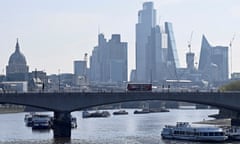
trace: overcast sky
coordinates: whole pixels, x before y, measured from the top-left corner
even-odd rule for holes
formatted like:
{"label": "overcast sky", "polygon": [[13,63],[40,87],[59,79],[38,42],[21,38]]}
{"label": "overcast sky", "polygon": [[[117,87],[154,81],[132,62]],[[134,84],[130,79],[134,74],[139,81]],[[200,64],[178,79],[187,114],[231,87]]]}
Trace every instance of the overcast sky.
{"label": "overcast sky", "polygon": [[[94,46],[97,46],[97,39],[98,31],[104,34],[107,39],[110,39],[111,34],[121,34],[121,40],[128,43],[128,55],[129,71],[135,67],[135,25],[137,22],[137,13],[142,8],[142,4],[146,0],[0,0],[0,66],[1,74],[5,73],[5,68],[8,63],[9,57],[15,50],[16,38],[19,38],[20,50],[25,56],[31,71],[36,69],[45,71],[49,74],[58,73],[59,68],[61,73],[73,72],[73,60],[83,60],[85,52],[90,56]],[[240,72],[240,13],[240,0],[153,0],[155,9],[157,10],[157,23],[162,26],[165,21],[172,22],[179,57],[181,66],[185,67],[185,53],[188,51],[187,44],[190,39],[191,32],[193,31],[192,44],[192,51],[195,52],[197,63],[199,60],[202,34],[204,34],[212,46],[220,45],[224,46],[228,46],[235,32],[235,38],[232,45],[232,70],[236,72]]]}

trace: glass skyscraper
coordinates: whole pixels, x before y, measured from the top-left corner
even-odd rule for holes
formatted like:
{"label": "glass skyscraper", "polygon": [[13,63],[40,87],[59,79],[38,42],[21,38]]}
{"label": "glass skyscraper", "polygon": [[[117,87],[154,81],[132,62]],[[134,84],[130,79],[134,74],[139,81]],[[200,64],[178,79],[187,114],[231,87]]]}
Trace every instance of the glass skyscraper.
{"label": "glass skyscraper", "polygon": [[99,34],[98,37],[98,46],[95,47],[90,58],[90,80],[96,82],[120,82],[127,81],[127,71],[128,73],[127,64],[128,66],[127,57],[127,50],[128,46],[126,42],[121,42],[121,38],[119,34],[113,34],[111,39],[108,41],[105,39],[103,34]]}
{"label": "glass skyscraper", "polygon": [[229,71],[228,70],[228,47],[224,46],[218,46],[212,47],[209,43],[204,35],[203,35],[202,39],[201,52],[200,57],[198,70],[202,75],[202,79],[206,80],[210,82],[216,82],[228,80]]}
{"label": "glass skyscraper", "polygon": [[143,4],[143,9],[138,12],[138,22],[136,25],[136,80],[140,82],[147,82],[148,80],[147,71],[147,54],[146,54],[149,49],[146,46],[148,42],[148,38],[151,34],[151,32],[152,28],[156,26],[156,9],[155,11],[153,2],[146,2],[144,3]]}
{"label": "glass skyscraper", "polygon": [[165,22],[165,32],[167,35],[167,48],[166,65],[165,63],[167,71],[166,76],[167,79],[179,79],[178,76],[177,72],[177,68],[180,68],[180,65],[177,51],[174,35],[172,25],[173,24],[169,22]]}

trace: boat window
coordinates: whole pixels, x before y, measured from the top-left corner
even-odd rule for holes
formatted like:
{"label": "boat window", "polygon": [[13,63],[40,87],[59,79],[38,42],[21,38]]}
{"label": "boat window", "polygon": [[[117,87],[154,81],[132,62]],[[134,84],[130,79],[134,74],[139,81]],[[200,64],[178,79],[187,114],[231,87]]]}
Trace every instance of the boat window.
{"label": "boat window", "polygon": [[185,133],[182,131],[180,131],[180,135],[183,135]]}
{"label": "boat window", "polygon": [[203,133],[204,136],[208,136],[208,133],[206,132]]}
{"label": "boat window", "polygon": [[213,132],[209,132],[209,136],[214,136],[214,133]]}
{"label": "boat window", "polygon": [[186,135],[193,135],[195,133],[188,131],[190,132],[186,132]]}
{"label": "boat window", "polygon": [[195,136],[199,136],[199,132],[195,132],[194,134]]}

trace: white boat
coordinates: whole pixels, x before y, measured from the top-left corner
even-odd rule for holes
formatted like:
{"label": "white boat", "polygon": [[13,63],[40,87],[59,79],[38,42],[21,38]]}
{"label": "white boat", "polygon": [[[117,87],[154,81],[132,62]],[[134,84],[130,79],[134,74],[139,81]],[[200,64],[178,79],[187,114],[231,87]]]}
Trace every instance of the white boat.
{"label": "white boat", "polygon": [[50,116],[48,115],[38,114],[36,114],[32,116],[32,129],[50,129],[52,125],[52,121]]}
{"label": "white boat", "polygon": [[222,128],[214,127],[191,127],[191,125],[187,122],[177,122],[176,126],[174,126],[166,125],[163,129],[161,133],[162,138],[171,139],[176,139],[185,140],[196,141],[219,142],[224,141],[228,139],[228,137],[225,133]]}

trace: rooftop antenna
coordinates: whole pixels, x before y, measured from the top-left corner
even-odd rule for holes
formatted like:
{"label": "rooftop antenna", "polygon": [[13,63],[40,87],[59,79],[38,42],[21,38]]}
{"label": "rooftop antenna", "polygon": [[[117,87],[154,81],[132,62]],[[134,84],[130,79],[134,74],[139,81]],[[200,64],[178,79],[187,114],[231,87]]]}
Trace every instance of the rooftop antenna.
{"label": "rooftop antenna", "polygon": [[189,53],[191,53],[191,45],[193,33],[193,30],[191,33],[190,40],[188,42]]}
{"label": "rooftop antenna", "polygon": [[235,32],[231,40],[230,41],[229,45],[230,49],[230,74],[232,74],[232,45],[235,38]]}

